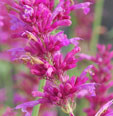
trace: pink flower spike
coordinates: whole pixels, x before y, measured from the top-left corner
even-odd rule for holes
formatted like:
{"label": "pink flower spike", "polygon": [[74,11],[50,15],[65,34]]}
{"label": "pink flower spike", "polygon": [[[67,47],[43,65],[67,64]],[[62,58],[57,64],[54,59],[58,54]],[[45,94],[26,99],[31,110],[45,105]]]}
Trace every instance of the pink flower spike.
{"label": "pink flower spike", "polygon": [[[112,104],[113,106],[113,99],[107,103],[97,112],[95,116],[101,116],[101,114],[103,114]],[[108,116],[109,116],[109,115],[108,114]]]}

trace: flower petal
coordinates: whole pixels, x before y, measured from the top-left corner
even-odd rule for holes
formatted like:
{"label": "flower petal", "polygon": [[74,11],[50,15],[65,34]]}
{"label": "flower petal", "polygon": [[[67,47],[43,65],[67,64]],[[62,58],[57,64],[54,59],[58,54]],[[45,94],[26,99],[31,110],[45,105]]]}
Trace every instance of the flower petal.
{"label": "flower petal", "polygon": [[80,43],[77,41],[82,39],[78,37],[75,38],[73,38],[69,39],[70,43],[75,45],[76,46]]}
{"label": "flower petal", "polygon": [[87,60],[91,60],[92,58],[93,57],[83,53],[80,53],[79,56],[81,60],[85,60],[83,59]]}
{"label": "flower petal", "polygon": [[[103,114],[112,104],[113,106],[113,98],[112,100],[108,102],[97,112],[95,116],[101,116],[101,114]],[[108,114],[107,116],[109,116]]]}
{"label": "flower petal", "polygon": [[62,11],[63,11],[63,8],[61,6],[63,5],[64,1],[61,1],[55,9],[53,13],[51,19],[52,17],[51,21],[52,20]]}
{"label": "flower petal", "polygon": [[105,115],[106,116],[113,116],[113,112],[111,112]]}
{"label": "flower petal", "polygon": [[95,83],[88,83],[86,84],[81,85],[77,88],[79,88],[78,96],[80,97],[84,97],[86,95],[96,96],[95,89],[96,89],[96,85],[99,85]]}
{"label": "flower petal", "polygon": [[88,72],[89,73],[91,74],[92,73],[90,69],[94,66],[92,65],[90,65],[81,73],[80,78],[84,78]]}
{"label": "flower petal", "polygon": [[88,13],[90,10],[89,6],[91,5],[91,2],[85,2],[83,3],[78,4],[74,5],[73,5],[71,9],[74,10],[79,9],[83,9],[84,13],[84,14],[88,14]]}
{"label": "flower petal", "polygon": [[21,109],[23,113],[24,111],[26,113],[25,116],[31,116],[27,109],[29,107],[33,107],[41,102],[37,101],[31,101],[29,102],[28,102],[21,104],[15,107],[17,108],[14,109]]}

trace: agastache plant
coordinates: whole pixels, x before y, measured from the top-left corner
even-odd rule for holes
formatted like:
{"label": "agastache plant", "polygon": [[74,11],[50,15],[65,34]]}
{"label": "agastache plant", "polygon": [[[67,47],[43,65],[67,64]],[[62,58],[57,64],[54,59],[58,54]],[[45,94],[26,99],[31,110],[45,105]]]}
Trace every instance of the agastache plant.
{"label": "agastache plant", "polygon": [[[78,96],[82,97],[86,95],[95,96],[95,87],[96,83],[86,83],[87,79],[88,81],[87,73],[91,73],[90,69],[94,66],[90,65],[83,71],[79,77],[74,76],[70,77],[67,75],[67,71],[71,69],[76,67],[79,60],[76,56],[77,53],[80,52],[80,48],[78,44],[79,37],[68,39],[67,35],[65,35],[63,31],[57,33],[51,34],[54,32],[61,26],[71,26],[71,19],[70,14],[72,10],[82,9],[86,15],[90,10],[89,5],[90,7],[91,2],[86,2],[78,4],[74,4],[74,1],[70,0],[60,0],[57,6],[55,7],[55,0],[19,0],[11,1],[11,5],[3,2],[10,10],[9,15],[11,18],[11,29],[15,30],[20,28],[19,33],[14,32],[16,37],[20,37],[23,42],[25,43],[24,47],[20,45],[19,48],[13,48],[8,51],[11,56],[11,60],[14,61],[24,63],[29,68],[31,73],[41,80],[46,81],[43,90],[43,92],[39,91],[33,91],[32,94],[35,97],[39,97],[39,99],[21,104],[16,106],[15,109],[22,109],[22,112],[25,112],[25,116],[34,116],[34,113],[29,112],[29,108],[33,108],[35,106],[39,104],[49,104],[59,106],[64,112],[69,114],[70,116],[74,116],[73,112],[76,107],[76,103],[75,100]],[[71,51],[67,53],[65,58],[61,52],[61,48],[72,44],[75,46]],[[39,110],[39,106],[38,108],[35,110]],[[39,115],[36,113],[35,111],[35,115]]]}
{"label": "agastache plant", "polygon": [[[97,110],[99,110],[104,105],[104,104],[108,102],[108,103],[112,104],[113,94],[111,93],[109,93],[109,89],[113,86],[112,76],[111,71],[113,70],[113,66],[111,62],[111,61],[113,57],[113,51],[110,51],[110,50],[112,46],[110,44],[106,47],[107,46],[103,45],[98,44],[97,49],[97,51],[96,56],[89,56],[84,54],[80,54],[80,57],[84,59],[91,60],[94,64],[95,62],[95,65],[92,70],[93,72],[91,76],[90,82],[94,82],[99,84],[98,88],[96,88],[95,93],[96,91],[96,96],[92,97],[87,97],[88,100],[90,104],[90,107],[85,110],[88,116],[94,116],[92,115],[99,116],[108,116],[103,114],[105,113],[103,113],[99,115],[98,112],[96,115]],[[109,111],[109,112],[113,111],[109,109]],[[108,112],[108,111],[106,112],[107,114]],[[110,101],[111,99],[111,103]]]}
{"label": "agastache plant", "polygon": [[[113,81],[111,81],[112,75],[111,76],[111,71],[113,68],[113,64],[112,66],[111,60],[113,57],[113,51],[110,51],[111,47],[111,45],[109,45],[106,47],[103,45],[98,45],[98,54],[97,52],[96,57],[92,57],[92,59],[97,65],[97,69],[95,66],[94,69],[93,68],[95,74],[92,77],[91,82],[93,82],[100,83],[100,87],[99,85],[98,89],[96,89],[97,96],[96,96],[93,98],[89,98],[90,104],[91,102],[93,109],[92,107],[92,111],[90,107],[89,109],[90,113],[86,112],[88,113],[88,116],[90,116],[96,113],[98,109],[99,108],[104,104],[111,100],[113,98],[113,94],[112,93],[108,93],[108,91],[113,85]],[[96,100],[96,104],[95,102]]]}

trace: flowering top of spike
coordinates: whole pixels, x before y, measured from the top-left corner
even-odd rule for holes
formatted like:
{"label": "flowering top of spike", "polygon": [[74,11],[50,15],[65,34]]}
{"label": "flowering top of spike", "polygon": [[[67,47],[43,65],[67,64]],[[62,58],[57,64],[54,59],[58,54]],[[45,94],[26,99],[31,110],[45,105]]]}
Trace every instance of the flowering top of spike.
{"label": "flowering top of spike", "polygon": [[[55,5],[54,0],[53,1],[49,0],[48,1],[36,0],[31,1],[29,0],[19,0],[13,4],[12,10],[14,10],[15,14],[19,13],[20,14],[20,18],[16,18],[17,21],[22,23],[19,24],[24,27],[27,25],[27,29],[29,29],[29,31],[33,31],[39,34],[40,35],[51,32],[52,31],[58,27],[61,26],[69,26],[71,23],[70,17],[69,15],[72,10],[80,9],[84,9],[83,10],[86,15],[89,11],[90,10],[89,7],[91,3],[90,2],[86,2],[78,4],[71,4],[73,3],[69,0],[60,0],[59,3],[55,9],[54,7]],[[15,21],[15,16],[13,16],[11,21],[12,25],[15,25],[13,29],[19,27],[18,23],[17,22],[17,27],[13,21],[14,19]],[[18,21],[21,20],[23,21]],[[24,21],[24,26],[23,24]],[[29,28],[30,27],[32,28]]]}
{"label": "flowering top of spike", "polygon": [[[96,73],[92,76],[95,78],[93,78],[95,82],[101,83],[109,81],[109,80],[111,77],[110,71],[112,70],[113,66],[111,63],[111,61],[113,57],[113,51],[110,51],[110,50],[112,46],[109,44],[106,48],[105,45],[102,45],[98,44],[97,49],[98,47],[98,52],[97,52],[95,57],[93,56],[89,56],[85,54],[80,54],[80,58],[90,60],[97,64],[98,68],[94,67],[94,73]],[[104,77],[103,75],[104,73]],[[98,77],[99,75],[99,79]]]}

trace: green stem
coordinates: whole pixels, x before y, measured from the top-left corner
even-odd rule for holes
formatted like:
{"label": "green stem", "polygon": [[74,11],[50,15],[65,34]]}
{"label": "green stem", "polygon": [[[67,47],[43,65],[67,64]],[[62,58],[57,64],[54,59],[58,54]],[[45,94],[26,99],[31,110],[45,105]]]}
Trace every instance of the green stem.
{"label": "green stem", "polygon": [[[32,114],[32,116],[38,116],[40,107],[40,104],[36,105],[33,109]],[[38,90],[41,92],[43,92],[43,86],[44,86],[46,81],[44,80],[40,80],[40,82]]]}
{"label": "green stem", "polygon": [[104,0],[98,0],[96,1],[95,10],[94,20],[93,27],[92,38],[91,39],[90,46],[91,54],[96,52],[96,46],[98,42],[100,27],[102,18],[102,14],[104,2]]}
{"label": "green stem", "polygon": [[9,63],[9,64],[11,67],[11,69],[9,70],[11,74],[8,78],[9,78],[7,82],[6,81],[7,87],[6,85],[7,91],[8,101],[8,105],[9,103],[11,107],[14,107],[14,99],[13,101],[14,95],[14,79],[13,79],[15,74],[16,74],[15,70],[15,66],[13,64]]}

